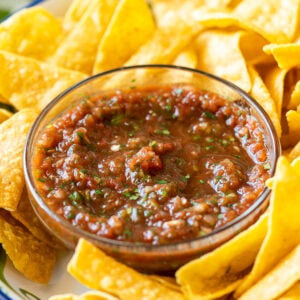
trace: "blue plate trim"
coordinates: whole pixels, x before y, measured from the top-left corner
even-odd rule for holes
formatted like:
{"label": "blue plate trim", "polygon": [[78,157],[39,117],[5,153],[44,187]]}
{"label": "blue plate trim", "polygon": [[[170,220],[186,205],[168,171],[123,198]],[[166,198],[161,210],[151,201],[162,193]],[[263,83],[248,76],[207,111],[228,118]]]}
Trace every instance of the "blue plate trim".
{"label": "blue plate trim", "polygon": [[[14,11],[0,21],[0,23],[4,21],[10,17],[17,12],[23,9],[35,6],[39,4],[48,1],[46,0],[33,0],[35,1],[31,1],[29,4],[25,5]],[[0,299],[1,300],[1,297]]]}
{"label": "blue plate trim", "polygon": [[8,296],[9,295],[4,294],[4,292],[0,290],[0,300],[14,300]]}

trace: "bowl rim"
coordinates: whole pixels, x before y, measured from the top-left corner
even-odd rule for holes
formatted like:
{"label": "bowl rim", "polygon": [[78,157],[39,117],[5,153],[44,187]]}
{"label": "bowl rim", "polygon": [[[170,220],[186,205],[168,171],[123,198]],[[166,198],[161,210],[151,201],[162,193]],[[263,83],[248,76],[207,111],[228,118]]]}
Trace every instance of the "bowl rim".
{"label": "bowl rim", "polygon": [[[271,134],[270,138],[274,148],[274,163],[271,167],[270,175],[273,176],[276,168],[276,163],[281,153],[281,147],[278,135],[270,118],[260,104],[246,92],[233,83],[225,79],[201,70],[180,66],[165,64],[145,64],[141,65],[126,66],[113,69],[90,76],[66,89],[49,102],[37,117],[32,126],[27,137],[23,153],[23,167],[26,185],[32,195],[38,204],[47,214],[50,218],[78,236],[78,235],[91,241],[98,241],[111,247],[121,247],[133,251],[140,251],[145,252],[171,250],[177,251],[183,246],[206,241],[211,239],[212,237],[229,229],[241,222],[262,206],[268,200],[271,190],[266,186],[254,203],[250,207],[237,217],[223,226],[203,236],[191,239],[164,244],[157,245],[116,240],[98,236],[82,229],[76,227],[52,211],[39,195],[35,186],[33,176],[30,167],[31,158],[30,154],[31,144],[36,133],[39,125],[50,109],[54,107],[62,98],[77,88],[89,82],[106,75],[123,71],[134,69],[157,68],[172,69],[193,72],[217,81],[236,91],[240,95],[249,103],[262,118],[267,129]],[[34,210],[35,206],[31,203]]]}

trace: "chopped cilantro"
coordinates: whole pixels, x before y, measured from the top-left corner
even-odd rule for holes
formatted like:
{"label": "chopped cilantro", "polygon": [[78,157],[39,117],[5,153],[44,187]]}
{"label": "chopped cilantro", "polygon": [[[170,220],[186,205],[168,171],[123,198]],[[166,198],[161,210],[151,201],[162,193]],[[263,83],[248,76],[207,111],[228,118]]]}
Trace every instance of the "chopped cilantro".
{"label": "chopped cilantro", "polygon": [[172,105],[166,105],[164,108],[165,110],[170,112],[172,109]]}
{"label": "chopped cilantro", "polygon": [[200,178],[199,183],[204,184],[205,182],[205,180],[201,179]]}
{"label": "chopped cilantro", "polygon": [[95,190],[95,194],[101,195],[105,194],[100,190]]}
{"label": "chopped cilantro", "polygon": [[167,129],[156,129],[155,132],[157,134],[166,135],[170,135],[170,131]]}
{"label": "chopped cilantro", "polygon": [[165,180],[161,180],[155,179],[155,182],[159,184],[166,184],[169,183]]}
{"label": "chopped cilantro", "polygon": [[123,233],[126,237],[130,237],[132,235],[132,231],[128,228],[125,228],[123,232]]}
{"label": "chopped cilantro", "polygon": [[76,133],[79,138],[81,143],[83,141],[84,135],[82,132],[76,132]]}
{"label": "chopped cilantro", "polygon": [[188,174],[182,177],[181,178],[182,181],[187,182],[188,182],[188,181],[190,178],[190,174]]}
{"label": "chopped cilantro", "polygon": [[155,147],[157,145],[157,141],[152,141],[150,144],[151,147]]}
{"label": "chopped cilantro", "polygon": [[87,170],[83,169],[81,169],[80,172],[84,174],[87,174]]}
{"label": "chopped cilantro", "polygon": [[212,119],[216,119],[216,117],[213,113],[209,111],[205,111],[204,114],[207,118]]}
{"label": "chopped cilantro", "polygon": [[40,177],[37,179],[41,182],[46,182],[46,179]]}
{"label": "chopped cilantro", "polygon": [[144,216],[147,217],[149,217],[153,214],[152,211],[146,210],[144,212]]}
{"label": "chopped cilantro", "polygon": [[120,114],[121,115],[118,115],[114,116],[111,120],[111,125],[116,126],[120,124],[124,117],[124,116]]}
{"label": "chopped cilantro", "polygon": [[271,167],[270,163],[265,163],[263,166],[265,170],[267,170],[271,169]]}

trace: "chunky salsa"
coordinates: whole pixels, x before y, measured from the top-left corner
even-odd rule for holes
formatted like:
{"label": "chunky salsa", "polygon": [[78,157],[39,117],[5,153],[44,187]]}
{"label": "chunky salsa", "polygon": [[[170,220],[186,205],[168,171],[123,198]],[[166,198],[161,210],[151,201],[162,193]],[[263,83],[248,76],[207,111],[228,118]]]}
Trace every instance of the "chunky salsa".
{"label": "chunky salsa", "polygon": [[264,188],[265,181],[270,175],[269,152],[265,145],[264,135],[256,118],[249,114],[245,108],[216,94],[190,86],[165,86],[161,87],[143,87],[113,92],[109,94],[84,97],[75,105],[69,108],[44,129],[37,142],[37,150],[33,158],[36,181],[39,191],[44,200],[52,210],[75,226],[99,236],[111,239],[128,241],[137,243],[164,244],[200,237],[211,232],[236,218],[253,204]]}

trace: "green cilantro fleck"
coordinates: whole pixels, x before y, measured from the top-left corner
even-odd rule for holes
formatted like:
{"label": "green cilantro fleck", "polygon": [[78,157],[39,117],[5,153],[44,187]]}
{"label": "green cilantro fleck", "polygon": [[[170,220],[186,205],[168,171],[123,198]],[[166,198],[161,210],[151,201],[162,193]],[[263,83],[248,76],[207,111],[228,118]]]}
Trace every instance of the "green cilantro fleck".
{"label": "green cilantro fleck", "polygon": [[46,182],[46,179],[40,177],[37,179],[41,182]]}
{"label": "green cilantro fleck", "polygon": [[149,217],[153,214],[152,211],[146,210],[144,212],[144,216],[147,217]]}
{"label": "green cilantro fleck", "polygon": [[155,132],[157,134],[166,135],[170,135],[170,131],[167,129],[156,129]]}
{"label": "green cilantro fleck", "polygon": [[265,170],[267,170],[271,169],[271,167],[270,163],[265,163],[263,166]]}
{"label": "green cilantro fleck", "polygon": [[116,126],[120,124],[124,117],[123,115],[118,115],[114,116],[111,120],[111,125]]}
{"label": "green cilantro fleck", "polygon": [[188,181],[190,178],[190,174],[188,174],[183,177],[181,177],[181,180],[185,182],[189,182]]}
{"label": "green cilantro fleck", "polygon": [[200,178],[199,183],[204,184],[205,182],[205,180],[201,179]]}
{"label": "green cilantro fleck", "polygon": [[125,228],[123,232],[123,233],[126,237],[130,237],[132,235],[132,231],[128,228]]}
{"label": "green cilantro fleck", "polygon": [[205,111],[204,114],[207,118],[212,119],[216,119],[216,117],[213,113],[209,111]]}
{"label": "green cilantro fleck", "polygon": [[155,179],[155,182],[159,184],[166,184],[169,183],[165,180],[161,180]]}
{"label": "green cilantro fleck", "polygon": [[167,111],[170,112],[172,109],[172,105],[167,105],[163,108]]}

